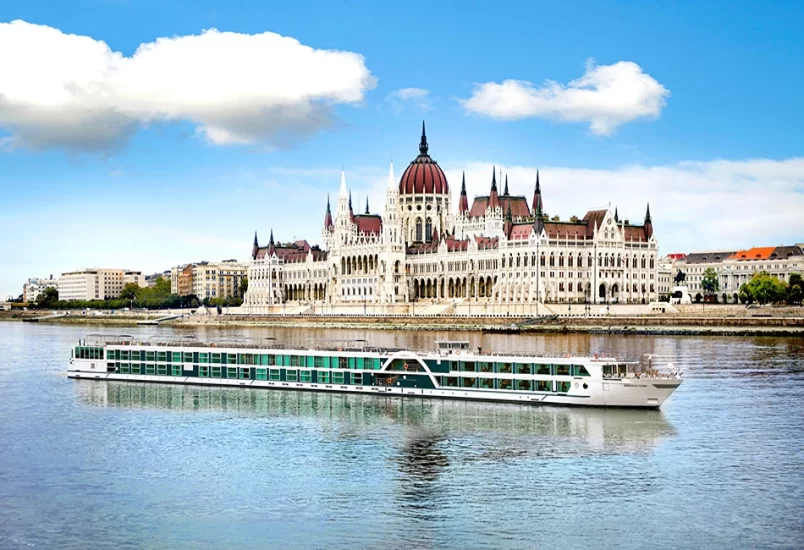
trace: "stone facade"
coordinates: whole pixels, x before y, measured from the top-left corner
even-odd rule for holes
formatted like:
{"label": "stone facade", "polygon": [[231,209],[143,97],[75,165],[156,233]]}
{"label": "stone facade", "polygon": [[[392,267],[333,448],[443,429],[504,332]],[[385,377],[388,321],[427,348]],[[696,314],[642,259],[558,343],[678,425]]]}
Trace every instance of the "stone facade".
{"label": "stone facade", "polygon": [[139,271],[116,269],[90,268],[61,274],[58,287],[60,300],[100,300],[118,298],[121,294],[124,286],[129,283],[134,283],[141,287],[147,287],[144,275]]}
{"label": "stone facade", "polygon": [[801,244],[786,246],[757,247],[739,251],[715,251],[673,255],[672,270],[674,278],[681,271],[686,277],[684,282],[693,300],[702,300],[705,293],[701,285],[704,273],[708,268],[712,268],[717,272],[719,281],[718,300],[723,303],[737,303],[740,287],[751,280],[754,274],[763,271],[777,277],[785,283],[793,273],[804,274],[804,249]]}
{"label": "stone facade", "polygon": [[583,218],[561,221],[546,215],[538,173],[531,205],[526,197],[509,195],[507,177],[501,194],[493,170],[489,195],[475,198],[470,208],[463,180],[456,214],[452,212],[448,182],[442,170],[431,157],[423,127],[418,156],[413,160],[397,183],[391,163],[383,215],[363,213],[355,214],[343,172],[334,217],[328,200],[320,248],[303,241],[282,244],[275,242],[272,231],[268,246],[261,247],[255,234],[244,310],[251,313],[270,312],[275,305],[311,306],[382,305],[390,312],[398,305],[473,304],[494,305],[494,311],[524,311],[541,303],[645,303],[659,299],[657,244],[648,207],[643,225],[632,225],[607,208],[589,211]]}
{"label": "stone facade", "polygon": [[40,294],[44,292],[48,288],[54,288],[58,290],[58,280],[53,278],[51,274],[50,279],[30,278],[23,286],[23,302],[30,303],[35,302]]}

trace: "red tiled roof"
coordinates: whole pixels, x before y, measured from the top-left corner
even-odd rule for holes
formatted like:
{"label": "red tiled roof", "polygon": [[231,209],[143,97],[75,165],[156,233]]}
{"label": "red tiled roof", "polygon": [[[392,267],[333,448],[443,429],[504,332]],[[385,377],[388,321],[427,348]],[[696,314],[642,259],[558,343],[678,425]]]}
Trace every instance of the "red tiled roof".
{"label": "red tiled roof", "polygon": [[[531,216],[531,212],[526,199],[524,196],[507,196],[503,195],[498,197],[498,201],[504,214],[506,214],[510,204],[512,218],[526,218]],[[478,196],[473,199],[473,203],[468,215],[471,217],[481,217],[485,215],[489,202],[489,196]]]}
{"label": "red tiled roof", "polygon": [[582,220],[586,223],[586,236],[591,239],[594,235],[595,222],[597,225],[598,229],[602,227],[602,223],[608,210],[595,210],[591,211],[588,211]]}
{"label": "red tiled roof", "polygon": [[499,247],[499,241],[497,237],[492,238],[480,236],[475,236],[475,240],[480,250],[487,249],[495,249]]}
{"label": "red tiled roof", "polygon": [[367,214],[363,214],[361,215],[355,215],[354,220],[357,225],[358,232],[367,235],[380,235],[382,228],[382,220],[379,215]]}
{"label": "red tiled roof", "polygon": [[508,238],[511,240],[525,240],[529,239],[533,226],[533,224],[528,222],[523,224],[513,224],[511,228],[510,234]]}
{"label": "red tiled roof", "polygon": [[572,240],[576,239],[583,240],[587,235],[587,225],[583,222],[559,222],[545,221],[544,224],[545,231],[550,239],[567,239]]}
{"label": "red tiled roof", "polygon": [[776,248],[777,247],[753,247],[753,248],[736,252],[730,259],[734,259],[739,261],[750,260],[764,260],[769,258]]}

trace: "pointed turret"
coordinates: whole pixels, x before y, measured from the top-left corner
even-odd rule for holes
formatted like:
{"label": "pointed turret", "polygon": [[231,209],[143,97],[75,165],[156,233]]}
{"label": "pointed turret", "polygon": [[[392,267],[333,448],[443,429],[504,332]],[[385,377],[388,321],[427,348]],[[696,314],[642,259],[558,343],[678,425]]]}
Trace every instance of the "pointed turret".
{"label": "pointed turret", "polygon": [[346,199],[347,195],[347,189],[345,175],[345,170],[342,170],[340,187],[339,194],[339,199]]}
{"label": "pointed turret", "polygon": [[[543,203],[540,185],[539,175],[539,171],[537,169],[536,181],[533,202],[532,208],[534,213],[534,216],[541,217],[541,213],[543,210]],[[539,214],[537,215],[537,211]]]}
{"label": "pointed turret", "polygon": [[506,237],[510,238],[513,225],[511,207],[509,202],[507,210],[505,215],[504,230]]}
{"label": "pointed turret", "polygon": [[388,186],[387,188],[388,192],[396,192],[398,191],[396,182],[394,176],[393,159],[390,164],[389,170],[388,181]]}
{"label": "pointed turret", "polygon": [[269,241],[269,246],[274,246],[274,238],[272,229],[271,229]]}
{"label": "pointed turret", "polygon": [[366,215],[370,214],[369,205],[369,201],[367,196],[366,201],[365,213]]}
{"label": "pointed turret", "polygon": [[422,126],[422,133],[420,142],[419,149],[421,155],[427,155],[429,147],[428,147],[425,128],[425,122],[423,119]]}
{"label": "pointed turret", "polygon": [[324,224],[324,228],[329,230],[333,229],[334,226],[331,213],[330,199],[328,193],[327,198],[327,203]]}
{"label": "pointed turret", "polygon": [[505,180],[503,196],[509,196],[508,177],[506,173]]}
{"label": "pointed turret", "polygon": [[348,209],[350,220],[354,221],[354,215],[352,203],[352,198],[351,191],[349,191],[348,198]]}
{"label": "pointed turret", "polygon": [[466,190],[465,179],[465,172],[463,172],[462,177],[462,183],[458,208],[460,213],[465,215],[468,211],[468,199]]}
{"label": "pointed turret", "polygon": [[255,229],[255,232],[252,250],[252,258],[255,259],[257,255],[259,247],[258,242],[257,232]]}
{"label": "pointed turret", "polygon": [[615,206],[615,211],[614,216],[615,222],[619,223],[619,219],[617,206],[616,208]]}
{"label": "pointed turret", "polygon": [[493,166],[491,188],[488,203],[488,208],[494,209],[500,207],[497,188],[496,177],[496,170]]}
{"label": "pointed turret", "polygon": [[439,235],[438,231],[436,227],[435,228],[434,226],[432,235],[431,240],[434,243],[438,243],[439,241]]}
{"label": "pointed turret", "polygon": [[647,239],[650,239],[653,233],[652,221],[648,202],[645,218],[644,224],[644,228],[645,234]]}

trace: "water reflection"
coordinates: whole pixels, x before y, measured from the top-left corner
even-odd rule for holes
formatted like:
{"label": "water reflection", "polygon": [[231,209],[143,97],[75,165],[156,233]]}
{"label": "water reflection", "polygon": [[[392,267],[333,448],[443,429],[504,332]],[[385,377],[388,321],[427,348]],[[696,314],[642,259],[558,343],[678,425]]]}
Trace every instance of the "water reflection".
{"label": "water reflection", "polygon": [[76,380],[74,384],[76,394],[82,403],[90,406],[141,409],[160,409],[185,412],[200,411],[236,413],[245,416],[274,417],[296,417],[338,424],[341,434],[357,435],[361,432],[380,432],[403,438],[404,442],[400,467],[413,476],[431,478],[437,475],[437,468],[448,465],[449,459],[439,451],[439,442],[459,438],[492,441],[502,446],[474,445],[460,453],[463,460],[502,460],[518,456],[558,458],[588,454],[606,454],[650,451],[662,440],[675,435],[676,431],[660,411],[589,409],[485,403],[364,395],[246,389],[213,388],[136,383]]}

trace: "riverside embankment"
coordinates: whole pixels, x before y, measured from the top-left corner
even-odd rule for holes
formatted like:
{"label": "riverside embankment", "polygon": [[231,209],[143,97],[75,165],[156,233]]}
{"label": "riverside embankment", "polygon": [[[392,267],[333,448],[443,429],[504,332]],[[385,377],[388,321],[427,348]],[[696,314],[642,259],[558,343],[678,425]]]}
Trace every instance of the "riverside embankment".
{"label": "riverside embankment", "polygon": [[66,316],[48,318],[51,312],[33,311],[0,312],[0,320],[19,321],[38,319],[43,323],[130,327],[147,320],[157,319],[175,312],[182,316],[163,323],[176,328],[209,327],[344,328],[358,329],[399,330],[473,331],[514,333],[574,333],[720,335],[748,336],[753,335],[779,336],[804,335],[804,308],[720,309],[711,306],[698,311],[685,311],[673,314],[629,315],[576,315],[540,317],[514,316],[453,316],[447,315],[421,316],[399,315],[392,316],[378,315],[201,315],[175,311],[139,312],[68,312]]}

